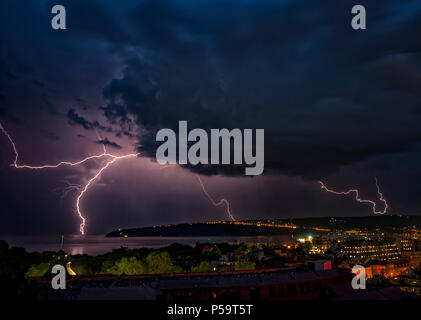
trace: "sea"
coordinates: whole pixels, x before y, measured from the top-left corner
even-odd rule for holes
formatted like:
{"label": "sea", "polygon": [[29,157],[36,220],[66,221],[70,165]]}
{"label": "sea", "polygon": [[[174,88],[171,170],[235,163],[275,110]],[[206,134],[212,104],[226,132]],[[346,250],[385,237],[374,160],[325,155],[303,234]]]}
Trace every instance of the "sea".
{"label": "sea", "polygon": [[29,252],[57,251],[61,249],[69,254],[76,255],[78,254],[97,255],[103,254],[122,247],[130,249],[143,248],[160,248],[168,246],[175,243],[194,246],[197,242],[202,243],[222,243],[224,242],[232,244],[240,242],[257,244],[262,243],[282,244],[293,241],[290,235],[262,236],[248,236],[238,237],[226,236],[204,237],[134,237],[124,238],[114,237],[108,238],[103,235],[66,235],[48,236],[5,236],[0,236],[0,240],[5,240],[9,245],[9,247],[23,247]]}

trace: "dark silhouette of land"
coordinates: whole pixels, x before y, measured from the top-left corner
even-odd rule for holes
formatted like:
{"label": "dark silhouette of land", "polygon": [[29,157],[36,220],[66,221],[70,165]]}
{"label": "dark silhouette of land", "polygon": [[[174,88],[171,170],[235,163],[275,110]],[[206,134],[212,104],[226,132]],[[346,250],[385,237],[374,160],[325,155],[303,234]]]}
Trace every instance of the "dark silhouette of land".
{"label": "dark silhouette of land", "polygon": [[344,229],[343,230],[357,229],[369,231],[375,231],[379,229],[386,231],[393,231],[394,229],[414,226],[421,227],[421,216],[382,215],[382,216],[342,217],[328,217],[274,220],[264,220],[224,221],[168,225],[115,230],[105,235],[108,237],[123,237],[160,236],[181,236],[185,237],[210,236],[244,236],[277,235],[289,235],[300,234],[309,230],[313,233],[326,232],[332,230]]}

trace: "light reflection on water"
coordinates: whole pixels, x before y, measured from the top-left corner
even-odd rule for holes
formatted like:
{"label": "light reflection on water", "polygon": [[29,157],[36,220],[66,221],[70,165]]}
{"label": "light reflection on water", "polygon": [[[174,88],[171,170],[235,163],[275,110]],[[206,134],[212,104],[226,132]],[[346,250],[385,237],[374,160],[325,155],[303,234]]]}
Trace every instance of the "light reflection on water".
{"label": "light reflection on water", "polygon": [[[276,244],[280,244],[291,241],[291,236],[285,235],[269,236],[247,237],[233,237],[227,236],[205,237],[142,237],[120,238],[107,238],[102,235],[65,235],[63,243],[63,251],[72,255],[79,254],[97,255],[109,252],[113,249],[117,249],[121,247],[126,247],[130,249],[140,248],[144,247],[149,248],[157,248],[164,247],[176,242],[180,244],[193,246],[198,242],[202,243],[211,242],[216,243],[227,242],[232,244],[237,242],[254,243],[260,243],[271,242]],[[10,247],[14,246],[23,247],[29,252],[56,251],[60,249],[61,236],[0,236],[0,240],[6,240]]]}

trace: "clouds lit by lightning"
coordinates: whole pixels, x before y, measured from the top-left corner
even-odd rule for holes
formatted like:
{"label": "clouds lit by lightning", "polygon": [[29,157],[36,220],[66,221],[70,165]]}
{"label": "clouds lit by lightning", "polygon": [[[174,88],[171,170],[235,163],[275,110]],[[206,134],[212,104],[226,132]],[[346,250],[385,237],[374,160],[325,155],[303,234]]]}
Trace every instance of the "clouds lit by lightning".
{"label": "clouds lit by lightning", "polygon": [[231,212],[230,205],[229,201],[225,199],[224,198],[217,202],[218,201],[215,201],[207,191],[203,182],[199,175],[196,174],[196,176],[204,193],[214,206],[217,207],[223,204],[225,204],[226,208],[226,211],[228,216],[232,221],[236,221],[234,217]]}
{"label": "clouds lit by lightning", "polygon": [[17,150],[16,146],[13,140],[9,134],[0,122],[0,129],[8,139],[11,144],[14,151],[15,157],[14,161],[11,165],[18,169],[38,169],[57,168],[61,166],[77,166],[82,164],[90,160],[95,159],[99,159],[105,157],[115,157],[112,155],[107,153],[104,146],[104,152],[101,154],[87,157],[79,161],[74,162],[66,161],[62,161],[56,164],[49,164],[37,166],[27,165],[18,165],[19,154]]}
{"label": "clouds lit by lightning", "polygon": [[378,210],[376,209],[377,205],[375,201],[370,200],[366,199],[362,199],[359,194],[359,190],[357,189],[350,189],[347,191],[342,192],[333,190],[328,188],[322,181],[319,181],[322,190],[338,195],[349,195],[353,193],[355,194],[355,200],[358,202],[363,203],[367,203],[371,205],[373,213],[376,214],[384,214],[387,212],[388,208],[388,204],[386,200],[384,198],[379,186],[377,178],[375,178],[375,182],[379,199],[380,201],[384,203],[384,209],[382,210]]}
{"label": "clouds lit by lightning", "polygon": [[[81,201],[89,189],[100,177],[104,171],[117,161],[124,159],[138,156],[138,153],[132,153],[120,156],[113,155],[107,152],[106,146],[102,143],[103,152],[100,154],[87,157],[75,162],[66,161],[62,161],[56,164],[48,164],[35,166],[31,165],[22,165],[18,163],[19,155],[17,148],[12,138],[0,122],[0,129],[8,139],[14,151],[15,157],[12,166],[18,169],[31,169],[35,170],[40,169],[57,168],[63,166],[78,166],[90,160],[106,158],[107,159],[94,176],[88,180],[85,185],[78,185],[68,184],[62,196],[62,197],[72,190],[78,190],[78,195],[76,199],[76,212],[81,221],[80,228],[80,232],[83,236],[85,234],[86,220],[86,216],[83,212],[81,206]],[[214,206],[217,207],[223,204],[225,205],[228,216],[233,222],[235,219],[231,212],[230,203],[224,198],[219,201],[214,200],[207,191],[199,175],[196,176],[204,193]],[[102,140],[97,131],[98,139]]]}
{"label": "clouds lit by lightning", "polygon": [[99,171],[95,174],[95,176],[88,180],[87,184],[84,186],[77,198],[76,203],[76,207],[77,213],[80,218],[83,221],[80,225],[80,231],[82,235],[85,233],[86,219],[84,216],[80,207],[80,202],[85,193],[86,193],[95,180],[97,180],[106,169],[112,164],[119,160],[131,157],[135,157],[139,155],[135,153],[131,153],[133,154],[129,154],[121,156],[118,156],[108,155],[112,157],[112,159],[107,161],[104,166],[101,167]]}
{"label": "clouds lit by lightning", "polygon": [[[81,200],[88,190],[93,184],[101,175],[108,167],[119,160],[125,159],[131,157],[135,157],[139,155],[138,153],[131,153],[126,155],[118,156],[108,153],[106,149],[105,145],[103,145],[103,153],[96,155],[87,157],[79,161],[73,162],[67,161],[63,161],[56,164],[50,165],[31,166],[31,165],[18,165],[19,154],[15,144],[11,136],[6,130],[0,122],[0,129],[4,134],[7,138],[11,144],[15,154],[15,158],[13,163],[11,165],[18,169],[38,169],[57,168],[61,166],[77,166],[82,164],[90,160],[95,159],[106,158],[110,159],[105,162],[105,163],[99,170],[85,185],[80,187],[80,192],[76,200],[76,210],[79,217],[82,221],[80,225],[80,232],[83,236],[85,234],[86,218],[82,211],[81,206]],[[72,189],[75,189],[74,185]]]}
{"label": "clouds lit by lightning", "polygon": [[[80,226],[80,233],[84,236],[86,227],[86,214],[83,212],[81,202],[83,198],[89,190],[100,178],[103,173],[112,165],[121,160],[138,156],[138,153],[131,153],[119,156],[107,152],[106,146],[102,144],[102,153],[95,155],[86,157],[78,161],[73,162],[69,161],[64,161],[54,164],[48,164],[33,166],[34,165],[19,164],[19,154],[16,146],[12,138],[0,122],[0,129],[7,138],[13,148],[14,154],[14,162],[10,165],[17,169],[31,169],[35,170],[40,169],[57,168],[63,166],[79,166],[90,160],[103,160],[95,175],[93,176],[84,184],[79,185],[67,183],[66,189],[62,196],[64,196],[70,191],[74,190],[78,193],[75,206],[77,215],[81,221]],[[329,188],[321,181],[319,181],[322,190],[337,195],[349,195],[354,194],[357,202],[369,204],[374,214],[386,214],[389,206],[380,189],[377,178],[375,178],[375,182],[379,199],[384,205],[383,210],[378,210],[376,201],[361,198],[360,193],[358,189],[350,189],[346,191],[337,191]],[[230,220],[235,221],[234,215],[232,215],[229,201],[224,198],[218,201],[214,200],[207,190],[200,176],[196,175],[203,192],[213,206],[218,207],[224,204],[227,215]],[[99,139],[102,140],[98,133],[97,134]]]}
{"label": "clouds lit by lightning", "polygon": [[70,192],[75,191],[81,191],[79,190],[83,187],[81,185],[72,183],[66,180],[63,180],[63,183],[66,185],[64,189],[59,190],[60,199],[63,200]]}

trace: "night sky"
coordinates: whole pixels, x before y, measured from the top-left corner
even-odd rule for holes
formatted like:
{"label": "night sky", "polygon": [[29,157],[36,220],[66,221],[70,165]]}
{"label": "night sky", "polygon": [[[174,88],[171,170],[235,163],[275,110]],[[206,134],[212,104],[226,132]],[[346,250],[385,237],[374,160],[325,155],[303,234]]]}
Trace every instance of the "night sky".
{"label": "night sky", "polygon": [[[417,0],[351,1],[303,0],[284,1],[244,0],[178,0],[108,1],[104,0],[62,1],[5,0],[0,2],[0,121],[13,138],[19,151],[19,163],[35,165],[78,159],[103,152],[101,142],[114,154],[141,153],[142,157],[119,161],[110,167],[87,193],[80,204],[87,218],[87,234],[105,233],[119,227],[135,227],[172,223],[193,222],[228,218],[223,207],[215,209],[203,193],[194,174],[200,172],[209,192],[216,199],[223,197],[230,201],[233,214],[237,219],[333,216],[364,216],[372,214],[371,207],[354,201],[352,196],[336,196],[320,190],[319,179],[338,191],[357,186],[365,198],[376,199],[375,176],[390,207],[389,213],[421,215],[421,40],[421,2]],[[10,166],[14,159],[13,149],[5,136],[0,134],[0,234],[76,234],[80,221],[75,211],[75,200],[79,191],[66,187],[85,184],[98,170],[102,161],[91,161],[82,166],[40,170],[17,169]],[[190,128],[243,128],[265,129],[265,171],[263,176],[243,177],[244,171],[226,165],[191,168],[177,166],[163,167],[155,162],[155,133],[162,128],[177,128],[178,120],[187,120]],[[50,8],[56,4],[63,4],[67,11],[67,30],[52,30]],[[367,30],[356,31],[351,28],[351,7],[362,3],[367,11]]]}

